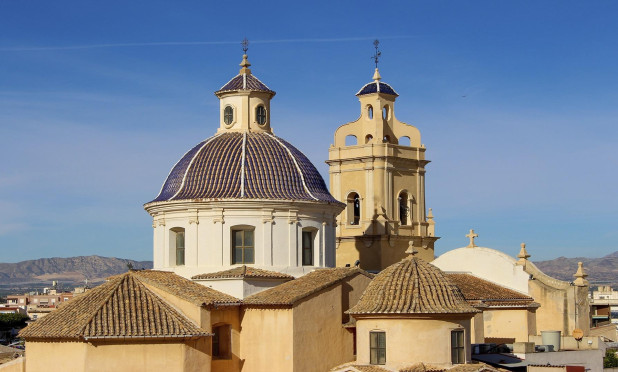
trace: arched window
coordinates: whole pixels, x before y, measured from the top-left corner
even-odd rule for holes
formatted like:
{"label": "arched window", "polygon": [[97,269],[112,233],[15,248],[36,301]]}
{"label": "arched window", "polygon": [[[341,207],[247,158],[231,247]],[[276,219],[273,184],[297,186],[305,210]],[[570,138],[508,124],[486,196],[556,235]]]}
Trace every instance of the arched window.
{"label": "arched window", "polygon": [[367,114],[369,119],[373,119],[373,107],[370,105],[368,105],[367,108]]}
{"label": "arched window", "polygon": [[398,198],[399,210],[399,216],[400,224],[403,225],[407,225],[408,223],[409,209],[408,196],[406,192],[401,192]]}
{"label": "arched window", "polygon": [[230,106],[226,106],[224,110],[224,122],[226,125],[230,125],[233,121],[234,117],[234,111],[232,107]]}
{"label": "arched window", "polygon": [[365,141],[366,144],[370,142],[373,138],[373,136],[369,134],[367,136],[366,134]]}
{"label": "arched window", "polygon": [[345,144],[346,146],[350,146],[357,145],[358,144],[357,137],[354,135],[347,135],[345,139]]}
{"label": "arched window", "polygon": [[232,230],[232,264],[254,264],[254,227],[234,227]]}
{"label": "arched window", "polygon": [[389,108],[388,106],[384,106],[382,110],[382,115],[384,120],[387,120],[388,118],[389,112]]}
{"label": "arched window", "polygon": [[231,359],[231,326],[228,324],[223,324],[221,325],[213,326],[212,329],[213,333],[212,342],[212,359]]}
{"label": "arched window", "polygon": [[351,225],[358,225],[360,221],[360,197],[358,194],[353,192],[348,195],[347,202],[347,207],[348,223]]}
{"label": "arched window", "polygon": [[170,238],[172,245],[172,249],[175,254],[175,258],[176,266],[180,266],[185,265],[185,229],[177,227],[170,230]]}
{"label": "arched window", "polygon": [[266,122],[266,110],[264,106],[262,105],[260,105],[256,107],[256,120],[259,125],[264,125]]}
{"label": "arched window", "polygon": [[390,137],[389,135],[385,135],[383,138],[383,143],[390,143]]}

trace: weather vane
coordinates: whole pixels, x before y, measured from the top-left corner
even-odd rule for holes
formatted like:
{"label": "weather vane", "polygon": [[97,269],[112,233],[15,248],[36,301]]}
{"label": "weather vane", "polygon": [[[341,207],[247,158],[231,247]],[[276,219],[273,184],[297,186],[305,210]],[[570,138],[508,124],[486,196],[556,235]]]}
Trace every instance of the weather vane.
{"label": "weather vane", "polygon": [[381,50],[380,52],[378,48],[379,46],[379,40],[377,39],[375,40],[374,40],[373,44],[375,48],[375,54],[370,58],[374,59],[375,65],[376,65],[376,69],[378,68],[379,58],[381,55]]}
{"label": "weather vane", "polygon": [[249,42],[247,38],[245,37],[241,43],[244,54],[246,54],[248,49]]}

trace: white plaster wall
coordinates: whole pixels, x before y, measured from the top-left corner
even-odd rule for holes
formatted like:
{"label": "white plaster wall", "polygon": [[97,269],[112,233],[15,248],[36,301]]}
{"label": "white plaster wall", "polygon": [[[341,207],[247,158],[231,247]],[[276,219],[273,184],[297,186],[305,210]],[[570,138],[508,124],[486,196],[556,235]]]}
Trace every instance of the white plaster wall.
{"label": "white plaster wall", "polygon": [[[255,255],[254,267],[286,273],[296,276],[300,276],[318,267],[335,267],[335,217],[340,211],[340,207],[322,203],[298,203],[279,201],[230,200],[213,202],[166,202],[147,207],[153,218],[154,237],[153,242],[154,269],[171,271],[188,278],[198,274],[216,272],[238,266],[232,265],[231,254],[231,231],[235,226],[253,226]],[[301,246],[303,229],[309,229],[314,232],[314,266],[302,266]],[[185,265],[176,267],[174,245],[170,234],[170,230],[177,227],[185,229]]]}
{"label": "white plaster wall", "polygon": [[466,247],[453,250],[445,253],[434,260],[431,263],[443,271],[450,272],[469,272],[479,277],[525,294],[528,294],[528,286],[529,274],[525,273],[522,266],[516,265],[516,260],[512,257],[493,249],[481,247],[469,248]]}

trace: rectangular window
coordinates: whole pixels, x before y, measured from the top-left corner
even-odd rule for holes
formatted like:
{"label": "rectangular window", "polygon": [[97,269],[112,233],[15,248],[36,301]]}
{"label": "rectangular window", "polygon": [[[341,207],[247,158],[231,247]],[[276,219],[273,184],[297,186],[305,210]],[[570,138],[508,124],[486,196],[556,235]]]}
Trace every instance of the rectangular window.
{"label": "rectangular window", "polygon": [[311,231],[302,231],[302,265],[307,266],[313,266],[313,235]]}
{"label": "rectangular window", "polygon": [[386,362],[386,341],[385,332],[370,332],[370,363],[377,365],[384,365]]}
{"label": "rectangular window", "polygon": [[213,327],[212,350],[212,357],[215,359],[231,359],[231,330],[230,325],[220,325],[222,326]]}
{"label": "rectangular window", "polygon": [[254,264],[254,230],[232,230],[232,264]]}
{"label": "rectangular window", "polygon": [[184,265],[185,263],[185,232],[183,231],[177,231],[176,233],[175,231],[176,249],[176,264],[177,266]]}
{"label": "rectangular window", "polygon": [[451,346],[452,364],[465,364],[465,351],[464,334],[464,330],[453,330],[451,333]]}

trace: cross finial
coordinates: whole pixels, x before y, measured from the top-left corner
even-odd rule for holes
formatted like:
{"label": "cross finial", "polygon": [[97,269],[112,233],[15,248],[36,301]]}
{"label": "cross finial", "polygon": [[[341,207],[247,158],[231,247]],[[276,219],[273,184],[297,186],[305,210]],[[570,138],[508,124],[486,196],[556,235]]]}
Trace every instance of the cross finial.
{"label": "cross finial", "polygon": [[373,58],[375,63],[376,69],[378,68],[379,58],[381,55],[381,51],[379,51],[379,41],[377,38],[373,43],[375,50],[375,52],[373,56],[371,57]]}
{"label": "cross finial", "polygon": [[242,49],[245,55],[247,53],[249,44],[249,40],[245,37],[241,43],[242,47]]}
{"label": "cross finial", "polygon": [[474,239],[479,235],[475,233],[473,229],[470,229],[470,230],[469,234],[465,235],[470,239],[470,242],[468,246],[466,247],[470,248],[477,247],[475,244]]}

